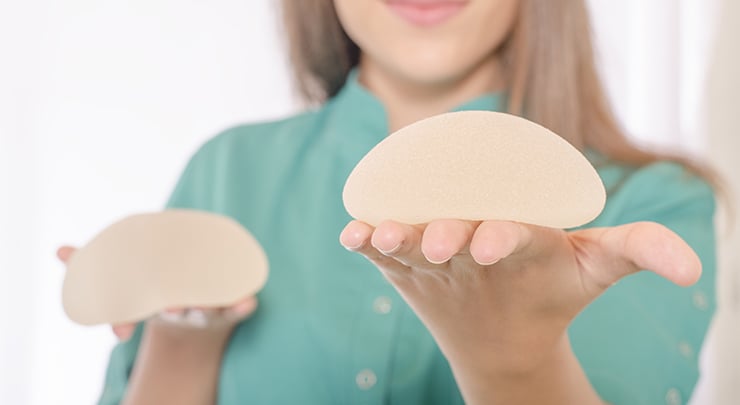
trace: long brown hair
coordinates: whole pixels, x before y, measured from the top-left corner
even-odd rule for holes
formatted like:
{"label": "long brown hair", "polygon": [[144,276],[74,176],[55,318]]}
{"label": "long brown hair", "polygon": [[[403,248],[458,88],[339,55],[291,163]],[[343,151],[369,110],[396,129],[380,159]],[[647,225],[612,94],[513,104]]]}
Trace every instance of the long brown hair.
{"label": "long brown hair", "polygon": [[[662,159],[678,160],[714,183],[716,177],[699,166],[675,155],[650,153],[632,144],[618,124],[609,104],[595,65],[588,11],[584,0],[521,0],[517,19],[508,38],[498,50],[501,54],[509,87],[508,112],[524,116],[552,130],[581,150],[588,148],[597,151],[607,160],[640,166]],[[340,25],[332,0],[282,0],[283,16],[289,42],[292,67],[298,88],[308,102],[319,103],[336,95],[343,85],[350,70],[358,64],[360,51]]]}

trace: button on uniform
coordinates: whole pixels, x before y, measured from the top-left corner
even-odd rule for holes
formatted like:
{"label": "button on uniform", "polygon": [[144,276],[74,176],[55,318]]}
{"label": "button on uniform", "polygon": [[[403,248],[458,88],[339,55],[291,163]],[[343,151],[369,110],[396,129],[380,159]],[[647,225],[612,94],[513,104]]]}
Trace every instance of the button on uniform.
{"label": "button on uniform", "polygon": [[377,376],[372,370],[368,369],[362,369],[356,376],[355,380],[358,387],[363,390],[368,390],[372,388],[377,382]]}
{"label": "button on uniform", "polygon": [[693,350],[690,344],[684,341],[678,344],[678,349],[681,354],[682,355],[687,358],[691,358],[693,354]]}
{"label": "button on uniform", "polygon": [[665,401],[666,405],[680,405],[682,404],[682,400],[681,395],[678,389],[674,388],[670,388],[666,393],[665,397]]}
{"label": "button on uniform", "polygon": [[379,296],[374,300],[373,305],[373,309],[376,313],[381,314],[387,314],[391,312],[392,308],[392,301],[389,297],[385,296]]}
{"label": "button on uniform", "polygon": [[400,324],[399,319],[403,312],[392,307],[394,298],[392,288],[379,282],[385,279],[378,274],[378,278],[372,281],[378,284],[368,285],[365,293],[357,297],[358,310],[355,326],[352,331],[351,339],[350,364],[348,384],[354,379],[354,387],[350,387],[346,403],[380,404],[385,402],[389,387],[387,385],[389,381],[383,372],[391,369],[394,358],[397,333],[396,328]]}
{"label": "button on uniform", "polygon": [[707,310],[709,306],[709,303],[705,294],[701,291],[695,291],[692,297],[693,305],[698,309],[703,310]]}

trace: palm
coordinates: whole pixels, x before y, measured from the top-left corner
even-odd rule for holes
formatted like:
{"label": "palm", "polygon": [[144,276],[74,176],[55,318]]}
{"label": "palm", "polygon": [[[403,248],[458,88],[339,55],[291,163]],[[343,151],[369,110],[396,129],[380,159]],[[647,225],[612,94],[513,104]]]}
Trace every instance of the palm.
{"label": "palm", "polygon": [[387,221],[374,229],[365,223],[351,222],[342,234],[342,243],[363,254],[379,268],[424,322],[449,359],[472,356],[483,348],[495,348],[499,359],[502,353],[514,354],[518,361],[526,351],[526,364],[535,364],[562,338],[568,325],[580,311],[620,278],[646,267],[682,286],[695,282],[701,271],[699,260],[691,249],[675,234],[656,223],[639,223],[611,228],[597,228],[572,232],[502,221],[491,221],[480,223],[445,220],[432,222],[427,226],[409,226]]}

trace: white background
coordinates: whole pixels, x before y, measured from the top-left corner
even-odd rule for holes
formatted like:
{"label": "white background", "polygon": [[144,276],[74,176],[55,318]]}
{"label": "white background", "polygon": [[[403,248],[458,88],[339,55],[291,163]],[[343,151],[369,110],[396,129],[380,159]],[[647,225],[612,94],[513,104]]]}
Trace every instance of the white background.
{"label": "white background", "polygon": [[[53,256],[59,244],[81,245],[111,221],[131,213],[160,209],[188,157],[200,143],[222,129],[236,123],[276,118],[298,110],[292,93],[272,1],[109,0],[23,1],[0,0],[0,404],[90,404],[98,397],[113,336],[106,327],[88,328],[76,326],[65,318],[59,302],[63,269]],[[733,43],[740,20],[737,2],[729,0],[724,11],[718,13],[719,1],[677,0],[625,1],[592,0],[600,58],[615,106],[627,129],[641,142],[680,147],[692,154],[708,158],[727,173],[740,169],[733,159],[740,150],[734,133],[738,123],[735,98],[740,90],[735,74],[740,66]],[[731,404],[738,395],[739,357],[732,339],[738,339],[737,279],[731,269],[738,269],[737,253],[727,250],[720,287],[722,307],[712,333],[712,344],[704,356],[707,378],[703,379],[694,404]],[[729,29],[714,29],[722,15]],[[724,243],[737,247],[736,236]]]}

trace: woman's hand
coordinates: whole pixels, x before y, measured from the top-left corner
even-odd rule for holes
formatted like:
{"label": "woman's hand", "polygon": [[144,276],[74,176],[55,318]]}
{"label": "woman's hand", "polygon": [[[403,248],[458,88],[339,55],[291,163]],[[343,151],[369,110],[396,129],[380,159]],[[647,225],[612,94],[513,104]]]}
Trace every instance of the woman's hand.
{"label": "woman's hand", "polygon": [[493,403],[487,395],[476,390],[479,386],[497,378],[535,375],[558,359],[573,357],[568,343],[566,329],[575,316],[599,295],[621,278],[646,268],[682,286],[693,284],[700,276],[701,264],[693,250],[676,234],[656,223],[636,223],[610,228],[596,228],[571,232],[505,221],[470,222],[455,220],[438,220],[425,225],[413,226],[387,221],[375,228],[358,221],[349,222],[339,238],[346,248],[361,253],[378,267],[414,310],[430,331],[449,361],[468,402]]}
{"label": "woman's hand", "polygon": [[[256,297],[248,297],[228,307],[212,308],[169,308],[149,320],[185,333],[190,329],[211,329],[215,332],[230,332],[237,323],[247,318],[256,310],[257,304]],[[135,322],[126,324],[112,325],[113,333],[122,341],[128,340],[133,334],[136,327]],[[73,246],[62,246],[57,251],[57,257],[65,264],[76,250]]]}
{"label": "woman's hand", "polygon": [[[250,316],[256,310],[257,302],[256,297],[249,297],[227,308],[173,308],[149,319],[145,326],[125,396],[121,403],[128,405],[153,404],[166,404],[197,405],[216,403],[218,381],[222,358],[234,327],[242,320]],[[119,339],[126,340],[132,336],[136,324],[112,325],[114,332]],[[57,255],[62,262],[66,262],[76,250],[72,247],[64,246],[57,250]]]}

